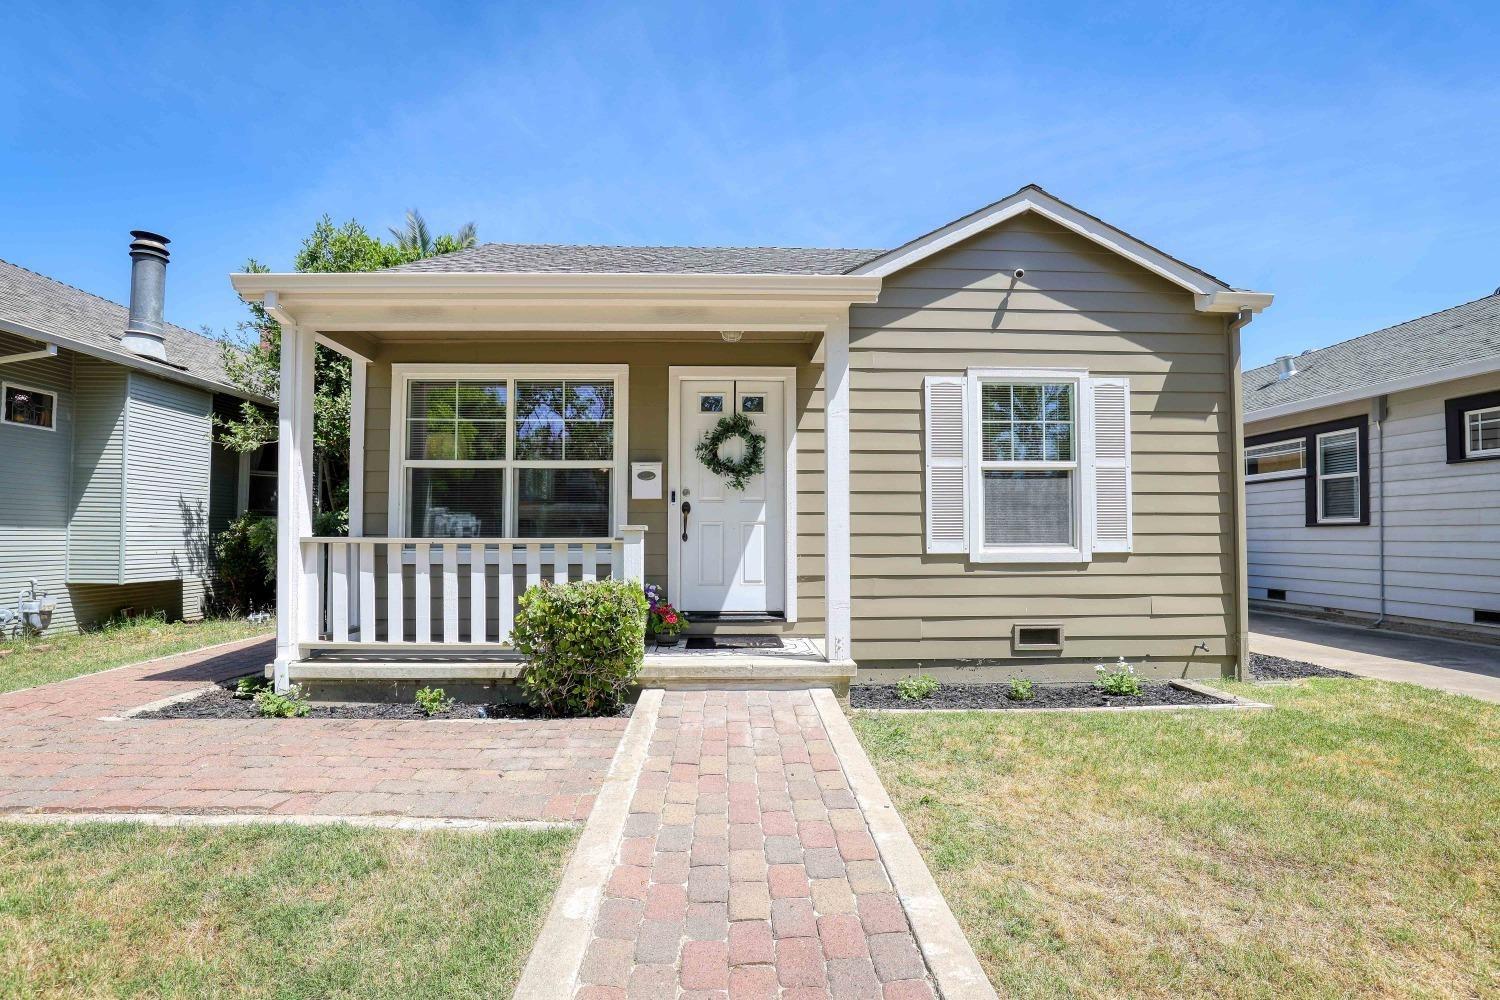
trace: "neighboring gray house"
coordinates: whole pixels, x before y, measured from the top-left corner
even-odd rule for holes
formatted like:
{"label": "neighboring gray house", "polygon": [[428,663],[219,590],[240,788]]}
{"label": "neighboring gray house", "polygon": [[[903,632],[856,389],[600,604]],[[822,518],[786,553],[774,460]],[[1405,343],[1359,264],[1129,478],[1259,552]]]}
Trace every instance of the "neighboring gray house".
{"label": "neighboring gray house", "polygon": [[1411,620],[1500,634],[1500,292],[1484,298],[1247,372],[1244,379],[1249,595],[1259,604],[1373,619]]}
{"label": "neighboring gray house", "polygon": [[47,631],[73,630],[128,610],[194,618],[202,616],[210,567],[210,535],[248,506],[273,507],[274,480],[254,475],[266,456],[240,456],[212,443],[213,413],[237,409],[244,394],[225,377],[219,342],[162,321],[167,239],[149,233],[133,232],[131,309],[0,260],[0,457],[4,470],[0,501],[0,608],[13,607],[32,581],[56,601]]}

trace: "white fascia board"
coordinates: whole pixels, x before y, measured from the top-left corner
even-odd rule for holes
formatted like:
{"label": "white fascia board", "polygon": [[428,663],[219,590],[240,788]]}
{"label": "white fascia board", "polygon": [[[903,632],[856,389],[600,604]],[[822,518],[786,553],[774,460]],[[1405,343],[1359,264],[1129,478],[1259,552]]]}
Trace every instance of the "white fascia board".
{"label": "white fascia board", "polygon": [[[1026,212],[1033,212],[1110,250],[1194,294],[1196,307],[1201,311],[1220,312],[1238,312],[1242,308],[1261,309],[1270,303],[1271,295],[1264,293],[1235,291],[1121,231],[1035,188],[1028,188],[982,211],[958,220],[914,242],[875,259],[854,270],[852,274],[884,277],[911,266],[921,260]],[[1222,298],[1237,295],[1240,299]]]}
{"label": "white fascia board", "polygon": [[1483,375],[1500,372],[1500,354],[1463,364],[1450,366],[1408,376],[1246,411],[1244,415],[1245,424],[1262,421],[1361,400]]}
{"label": "white fascia board", "polygon": [[349,274],[237,273],[229,276],[234,289],[246,301],[264,300],[266,295],[339,298],[466,297],[513,300],[546,300],[600,298],[686,302],[701,301],[750,300],[843,303],[874,302],[882,285],[878,277],[842,275],[635,273],[366,272]]}

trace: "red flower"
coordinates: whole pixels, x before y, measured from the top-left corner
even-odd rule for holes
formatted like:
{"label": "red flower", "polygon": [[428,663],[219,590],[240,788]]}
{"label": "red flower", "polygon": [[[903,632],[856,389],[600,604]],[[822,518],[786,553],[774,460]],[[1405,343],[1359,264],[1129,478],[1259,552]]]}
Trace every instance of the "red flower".
{"label": "red flower", "polygon": [[668,612],[663,616],[666,624],[677,624],[677,617],[674,613]]}

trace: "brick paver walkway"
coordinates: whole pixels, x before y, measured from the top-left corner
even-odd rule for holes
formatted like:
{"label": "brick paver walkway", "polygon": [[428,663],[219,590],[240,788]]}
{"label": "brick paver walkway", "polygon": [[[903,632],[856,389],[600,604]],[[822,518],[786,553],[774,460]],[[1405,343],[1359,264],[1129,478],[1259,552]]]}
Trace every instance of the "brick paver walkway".
{"label": "brick paver walkway", "polygon": [[100,718],[262,667],[271,655],[269,640],[253,640],[211,652],[196,652],[0,696],[0,812],[142,812],[424,817],[495,820],[584,820],[627,724],[627,719],[542,721],[146,720],[104,721]]}
{"label": "brick paver walkway", "polygon": [[596,925],[580,969],[578,999],[628,998],[932,998],[927,967],[808,691],[666,692]]}

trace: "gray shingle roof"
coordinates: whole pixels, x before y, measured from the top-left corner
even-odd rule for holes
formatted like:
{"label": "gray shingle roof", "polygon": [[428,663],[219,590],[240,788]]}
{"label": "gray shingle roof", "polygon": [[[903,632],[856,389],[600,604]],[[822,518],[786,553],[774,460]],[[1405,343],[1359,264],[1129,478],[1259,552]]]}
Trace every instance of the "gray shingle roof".
{"label": "gray shingle roof", "polygon": [[885,251],[872,249],[742,247],[619,246],[487,243],[454,253],[428,258],[389,269],[400,272],[470,272],[525,273],[550,272],[596,273],[834,274],[839,274]]}
{"label": "gray shingle roof", "polygon": [[[129,311],[126,307],[0,259],[0,322],[8,320],[45,334],[51,334],[111,353],[127,353],[121,342]],[[146,361],[161,377],[182,381],[186,375],[206,381],[234,395],[244,394],[228,380],[223,367],[220,342],[181,327],[166,324],[165,336],[168,364]]]}
{"label": "gray shingle roof", "polygon": [[1385,382],[1500,355],[1500,292],[1296,357],[1297,375],[1277,382],[1275,363],[1248,371],[1243,376],[1243,403],[1246,411],[1292,403],[1331,393],[1376,386]]}

